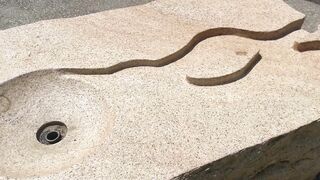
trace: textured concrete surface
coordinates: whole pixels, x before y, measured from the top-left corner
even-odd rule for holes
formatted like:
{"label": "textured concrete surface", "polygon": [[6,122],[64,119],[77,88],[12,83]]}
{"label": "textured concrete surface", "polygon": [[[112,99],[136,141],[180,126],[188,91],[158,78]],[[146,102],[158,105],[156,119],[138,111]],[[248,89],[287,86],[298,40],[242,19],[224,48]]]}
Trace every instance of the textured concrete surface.
{"label": "textured concrete surface", "polygon": [[[7,30],[1,31],[0,47],[1,60],[5,65],[0,67],[2,72],[5,76],[0,76],[0,81],[5,81],[15,76],[40,69],[45,69],[69,67],[107,67],[134,59],[142,59],[157,60],[172,54],[188,44],[191,39],[199,33],[211,28],[226,27],[240,28],[260,32],[275,32],[274,36],[284,35],[289,32],[300,28],[304,15],[296,11],[280,0],[271,2],[276,8],[267,11],[262,9],[270,5],[264,1],[253,3],[243,2],[233,5],[228,2],[217,2],[215,6],[209,6],[212,2],[189,4],[192,2],[176,1],[153,2],[139,7],[124,8],[70,19],[45,21]],[[247,6],[250,10],[236,9],[237,6]],[[281,18],[282,21],[274,22],[273,18]],[[222,10],[228,12],[229,16],[225,16]],[[6,59],[16,59],[7,62]],[[138,18],[140,21],[131,21]],[[247,18],[235,18],[239,16]]]}
{"label": "textured concrete surface", "polygon": [[[320,75],[319,66],[319,51],[298,52],[295,48],[295,44],[312,38],[319,40],[317,36],[300,29],[304,15],[291,8],[281,0],[241,1],[215,1],[170,0],[156,1],[145,5],[102,12],[75,18],[44,21],[0,31],[0,126],[0,151],[4,156],[0,161],[0,176],[9,177],[27,177],[42,179],[64,179],[68,178],[89,179],[97,178],[122,179],[168,179],[190,170],[298,128],[319,118],[320,113],[319,96]],[[230,74],[245,66],[258,51],[263,59],[244,77],[235,82],[218,86],[203,87],[194,85],[187,81],[186,76],[208,78]],[[48,146],[38,143],[35,134],[42,124],[57,120],[63,121],[68,126],[68,133],[61,142]],[[220,27],[229,27],[227,36],[221,36]],[[67,71],[59,68],[80,68],[75,71]],[[15,132],[23,128],[18,137]],[[94,74],[90,76],[80,75],[81,73]]]}
{"label": "textured concrete surface", "polygon": [[175,178],[177,180],[192,180],[237,179],[261,179],[276,180],[281,179],[285,180],[298,179],[303,179],[318,180],[320,177],[319,168],[320,170],[320,164],[318,163],[320,154],[320,150],[319,146],[320,142],[320,123],[319,120],[311,123],[291,132],[271,139],[266,142],[243,150],[214,162],[208,164],[181,175]]}

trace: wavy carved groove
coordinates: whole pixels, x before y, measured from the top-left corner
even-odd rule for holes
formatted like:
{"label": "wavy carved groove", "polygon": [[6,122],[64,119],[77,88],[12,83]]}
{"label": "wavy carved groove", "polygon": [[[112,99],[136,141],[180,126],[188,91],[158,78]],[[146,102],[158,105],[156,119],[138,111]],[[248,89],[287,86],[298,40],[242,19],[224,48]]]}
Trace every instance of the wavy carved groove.
{"label": "wavy carved groove", "polygon": [[222,85],[234,82],[246,76],[255,66],[262,58],[262,57],[258,51],[245,66],[237,71],[233,73],[218,77],[208,78],[196,78],[187,76],[187,81],[191,84],[199,86],[213,86]]}
{"label": "wavy carved groove", "polygon": [[179,50],[165,57],[161,58],[157,60],[139,59],[131,60],[119,63],[115,65],[105,68],[65,68],[60,70],[71,72],[78,74],[87,75],[112,74],[125,69],[129,68],[142,66],[161,67],[172,63],[182,58],[194,49],[194,47],[202,41],[212,37],[230,35],[247,38],[255,40],[261,40],[265,41],[272,40],[276,40],[281,38],[301,28],[304,19],[300,19],[291,23],[280,29],[274,31],[266,32],[262,32],[233,28],[226,27],[216,28],[211,29],[201,32],[193,37],[187,44]]}
{"label": "wavy carved groove", "polygon": [[319,50],[320,50],[320,40],[315,40],[313,41],[297,42],[295,42],[294,46],[292,47],[296,50],[300,52],[312,51]]}
{"label": "wavy carved groove", "polygon": [[[199,33],[192,38],[186,45],[177,51],[169,55],[162,58],[156,60],[144,59],[136,59],[130,60],[113,65],[108,67],[102,68],[63,68],[55,69],[53,70],[61,71],[74,74],[83,75],[103,75],[112,74],[120,71],[126,69],[130,68],[143,66],[156,67],[162,67],[175,62],[184,57],[194,49],[196,45],[205,40],[212,37],[230,35],[247,38],[255,40],[265,41],[272,40],[276,40],[284,37],[292,32],[300,29],[305,19],[300,19],[290,23],[283,27],[277,30],[266,32],[253,31],[242,29],[233,28],[227,27],[223,27],[210,29]],[[212,86],[216,85],[220,85],[225,83],[229,83],[242,78],[250,72],[250,68],[252,69],[256,63],[258,63],[261,57],[258,53],[244,68],[232,74],[220,77],[213,78],[212,83],[204,83],[205,84],[209,86],[211,84]],[[204,84],[198,81],[204,81],[189,77],[187,80],[192,84],[197,85],[201,85]]]}

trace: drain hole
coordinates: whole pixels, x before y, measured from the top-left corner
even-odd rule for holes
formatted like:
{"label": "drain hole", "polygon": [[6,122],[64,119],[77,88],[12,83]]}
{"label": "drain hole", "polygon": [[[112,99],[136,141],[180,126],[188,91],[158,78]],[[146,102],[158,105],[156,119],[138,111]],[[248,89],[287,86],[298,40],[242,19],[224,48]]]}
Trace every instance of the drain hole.
{"label": "drain hole", "polygon": [[46,137],[46,140],[50,142],[57,140],[60,136],[60,134],[58,132],[54,131],[53,132],[49,132]]}
{"label": "drain hole", "polygon": [[61,122],[57,121],[52,121],[41,126],[38,130],[36,134],[36,137],[37,139],[40,143],[48,145],[57,143],[61,141],[66,135],[67,131],[67,128],[65,124]]}

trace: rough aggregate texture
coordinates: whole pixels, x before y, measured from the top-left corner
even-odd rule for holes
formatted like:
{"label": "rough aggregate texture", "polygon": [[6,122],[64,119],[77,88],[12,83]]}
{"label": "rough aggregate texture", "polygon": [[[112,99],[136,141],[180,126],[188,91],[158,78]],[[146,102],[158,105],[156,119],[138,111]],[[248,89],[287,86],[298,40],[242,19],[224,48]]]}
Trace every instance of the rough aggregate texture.
{"label": "rough aggregate texture", "polygon": [[[151,2],[145,5],[113,10],[74,18],[44,21],[0,31],[0,126],[0,153],[4,155],[0,160],[0,176],[17,178],[48,179],[65,179],[69,178],[86,179],[100,178],[115,179],[168,179],[251,146],[258,144],[307,124],[319,118],[320,82],[319,51],[300,52],[294,49],[294,43],[315,38],[319,40],[318,32],[311,34],[303,30],[298,30],[302,24],[304,15],[294,10],[281,0],[241,1],[219,1],[168,0]],[[141,62],[154,63],[190,44],[190,40],[208,29],[214,29],[220,27],[238,28],[248,30],[247,34],[243,37],[239,37],[242,31],[226,36],[219,36],[203,40],[188,52],[175,61],[156,67],[138,67]],[[186,76],[205,77],[214,77],[232,73],[245,65],[258,51],[263,58],[249,74],[235,82],[218,86],[203,87],[192,85],[186,80]],[[56,120],[64,122],[68,128],[67,136],[59,143],[48,146],[39,144],[34,135],[42,124]],[[61,68],[80,68],[106,68],[116,65],[121,66],[130,60],[140,60],[134,67],[103,75],[82,75],[61,70]],[[257,36],[264,40],[256,40],[244,37]]]}
{"label": "rough aggregate texture", "polygon": [[312,179],[317,180],[319,177],[320,164],[318,162],[320,153],[320,149],[319,145],[320,141],[319,130],[320,126],[318,120],[286,134],[273,138],[264,143],[246,149],[216,161],[179,176],[173,179],[179,180],[186,179],[190,180],[215,179],[275,179],[273,180],[282,179]]}

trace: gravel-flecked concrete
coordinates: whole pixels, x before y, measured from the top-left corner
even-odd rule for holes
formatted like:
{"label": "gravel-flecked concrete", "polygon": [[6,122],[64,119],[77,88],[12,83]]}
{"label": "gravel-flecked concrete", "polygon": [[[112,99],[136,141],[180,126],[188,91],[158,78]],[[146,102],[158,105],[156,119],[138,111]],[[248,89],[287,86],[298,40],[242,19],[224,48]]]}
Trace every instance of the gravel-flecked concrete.
{"label": "gravel-flecked concrete", "polygon": [[271,139],[265,142],[243,150],[234,154],[208,164],[181,175],[171,180],[192,180],[215,179],[247,179],[251,177],[250,179],[264,179],[273,180],[282,179],[282,180],[299,179],[320,180],[319,166],[317,162],[320,155],[320,149],[318,148],[320,140],[320,123],[318,119],[317,121],[311,123],[291,132]]}
{"label": "gravel-flecked concrete", "polygon": [[111,9],[120,8],[137,5],[144,4],[153,0],[53,0],[55,1],[49,0],[0,0],[0,30],[31,23],[36,22],[41,20],[72,17],[79,16],[102,11]]}
{"label": "gravel-flecked concrete", "polygon": [[[292,49],[293,46],[310,39],[318,41],[320,36],[302,31],[291,32],[300,28],[304,15],[294,10],[281,0],[243,0],[239,1],[211,0],[159,0],[146,5],[120,9],[74,18],[46,21],[0,31],[0,84],[0,143],[0,179],[35,177],[39,179],[149,179],[169,179],[194,168],[227,156],[285,133],[309,123],[320,116],[320,83],[317,78],[320,74],[317,52],[301,53]],[[259,50],[263,59],[250,73],[240,70],[240,75],[246,76],[239,81],[221,86],[201,87],[190,84],[186,77],[198,77],[206,81],[215,77],[228,77],[246,64]],[[37,141],[37,132],[45,123],[59,121],[67,125],[68,131],[64,139],[58,143],[47,146]],[[277,158],[282,166],[304,173],[304,162],[311,161],[298,158],[294,155],[287,158]],[[277,174],[282,172],[278,164],[272,160],[261,166],[260,177],[274,169]],[[223,172],[241,168],[233,161],[227,164],[230,168]],[[319,162],[317,157],[305,155],[314,162]],[[235,27],[222,33],[220,27]],[[206,39],[226,33],[236,36],[224,36]],[[80,75],[89,72],[101,75],[88,76]],[[255,159],[255,154],[248,153],[248,159]],[[69,70],[56,68],[78,68],[73,72]],[[273,146],[272,149],[282,149],[283,146]],[[294,151],[302,155],[307,151]],[[274,162],[275,166],[266,167]]]}
{"label": "gravel-flecked concrete", "polygon": [[[295,44],[305,41],[310,34],[304,31],[291,32],[301,27],[304,15],[294,10],[282,1],[276,0],[246,0],[236,1],[214,0],[159,0],[146,5],[120,9],[74,18],[46,21],[0,31],[0,84],[0,127],[0,179],[21,178],[40,176],[39,179],[158,179],[169,179],[185,172],[285,133],[309,123],[320,116],[319,78],[320,74],[317,53],[301,53],[292,49]],[[248,74],[241,70],[246,77],[234,83],[222,86],[208,87],[201,87],[190,84],[186,77],[197,77],[202,78],[225,77],[243,67],[259,51],[264,59]],[[60,143],[47,146],[39,143],[36,135],[39,128],[51,121],[60,121],[68,127],[68,133]],[[225,34],[220,32],[222,26],[239,28],[249,30],[245,31],[234,29],[229,30],[231,36],[226,36],[204,39]],[[299,164],[306,162],[299,158],[286,166],[304,172]],[[87,76],[73,73],[88,72],[101,75]],[[56,68],[78,68],[74,72]],[[237,169],[236,164],[231,162],[230,168]],[[319,39],[320,36],[312,35],[312,39]],[[317,157],[311,162],[319,162]]]}

